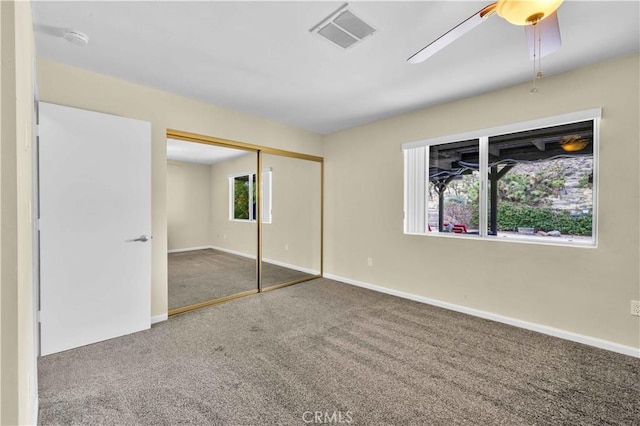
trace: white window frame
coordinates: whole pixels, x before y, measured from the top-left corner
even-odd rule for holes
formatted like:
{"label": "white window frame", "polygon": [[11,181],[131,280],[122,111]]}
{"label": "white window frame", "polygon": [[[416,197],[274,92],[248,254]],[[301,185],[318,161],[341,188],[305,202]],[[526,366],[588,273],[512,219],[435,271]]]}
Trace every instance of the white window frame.
{"label": "white window frame", "polygon": [[[250,207],[253,205],[253,190],[255,171],[251,171],[251,172],[239,173],[228,175],[229,195],[229,220],[237,222],[255,222],[256,219],[253,214],[253,208]],[[249,187],[249,219],[239,219],[234,217],[235,179],[239,177],[244,177],[248,177]],[[272,168],[266,168],[261,171],[263,176],[262,182],[263,186],[266,186],[266,191],[267,195],[262,197],[262,223],[272,223]]]}
{"label": "white window frame", "polygon": [[[600,123],[602,115],[602,108],[587,110],[478,130],[405,143],[401,146],[404,153],[404,221],[403,225],[404,233],[410,235],[425,235],[431,237],[460,238],[460,235],[453,233],[429,233],[426,226],[421,229],[410,222],[418,213],[423,200],[411,199],[415,193],[415,189],[420,187],[419,179],[425,179],[424,187],[428,188],[428,169],[419,176],[411,175],[412,167],[409,163],[411,156],[410,151],[415,148],[426,147],[426,160],[428,165],[428,154],[430,146],[475,139],[479,140],[479,169],[480,175],[479,214],[479,235],[464,235],[463,239],[480,239],[490,241],[501,241],[536,244],[542,244],[592,248],[597,247],[598,237],[597,227],[598,205],[598,163]],[[543,241],[515,237],[506,239],[488,235],[488,150],[490,137],[574,123],[582,121],[593,121],[593,214],[592,237],[590,242],[578,242],[567,239]],[[413,208],[419,210],[409,211]]]}

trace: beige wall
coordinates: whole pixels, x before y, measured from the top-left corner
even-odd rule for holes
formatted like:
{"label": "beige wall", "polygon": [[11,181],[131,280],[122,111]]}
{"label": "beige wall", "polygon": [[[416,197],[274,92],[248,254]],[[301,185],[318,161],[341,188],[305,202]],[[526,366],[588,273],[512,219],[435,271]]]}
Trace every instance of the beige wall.
{"label": "beige wall", "polygon": [[320,246],[321,224],[320,220],[321,198],[321,164],[317,162],[266,154],[263,157],[263,168],[272,168],[272,223],[264,225],[262,230],[263,258],[267,261],[271,260],[313,271],[320,273]]}
{"label": "beige wall", "polygon": [[30,215],[32,174],[31,169],[33,113],[33,68],[34,46],[30,3],[4,1],[0,3],[1,25],[0,29],[1,47],[1,101],[0,190],[0,271],[1,275],[0,308],[1,321],[0,336],[0,377],[1,403],[0,424],[35,424],[36,380],[32,267],[32,228]]}
{"label": "beige wall", "polygon": [[[335,275],[601,339],[636,348],[640,347],[640,318],[630,315],[630,300],[640,300],[639,268],[640,258],[640,213],[639,56],[631,55],[541,80],[539,94],[530,95],[528,83],[329,135],[325,139],[326,195],[325,271]],[[403,235],[403,168],[402,143],[588,109],[603,108],[600,137],[599,209],[598,214],[599,244],[597,249],[576,248],[475,240]],[[373,257],[373,267],[367,267],[366,257]]]}
{"label": "beige wall", "polygon": [[[325,272],[357,280],[636,347],[640,345],[640,321],[629,314],[629,300],[639,298],[639,219],[638,80],[638,55],[621,58],[544,79],[536,97],[528,94],[528,83],[325,136],[326,195]],[[602,106],[600,171],[599,248],[583,249],[487,241],[475,241],[407,236],[402,234],[402,143],[565,113]],[[317,155],[323,155],[322,136],[45,60],[38,61],[41,100],[147,120],[153,122],[153,316],[166,313],[166,127]],[[366,257],[373,257],[373,267],[367,267]]]}
{"label": "beige wall", "polygon": [[37,68],[40,97],[43,101],[150,121],[152,125],[152,229],[154,237],[152,248],[152,316],[167,314],[167,247],[166,132],[168,128],[315,155],[323,156],[322,136],[272,121],[251,116],[237,112],[77,68],[64,65],[39,58]]}
{"label": "beige wall", "polygon": [[211,200],[210,166],[201,164],[169,161],[167,165],[167,224],[168,228],[167,237],[169,250],[182,249],[206,246],[210,244],[210,239],[211,215],[210,217]]}

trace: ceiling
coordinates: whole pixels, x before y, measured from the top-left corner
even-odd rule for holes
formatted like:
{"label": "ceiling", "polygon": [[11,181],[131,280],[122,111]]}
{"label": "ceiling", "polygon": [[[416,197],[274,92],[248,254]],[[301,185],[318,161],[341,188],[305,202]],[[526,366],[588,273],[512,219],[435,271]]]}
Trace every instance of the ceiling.
{"label": "ceiling", "polygon": [[186,141],[171,139],[167,139],[167,160],[183,162],[196,163],[205,165],[209,165],[245,155],[249,153],[248,151],[207,144],[190,142]]}
{"label": "ceiling", "polygon": [[[485,6],[490,2],[381,1],[349,3],[350,10],[377,29],[376,33],[345,51],[309,30],[344,3],[327,1],[251,2],[159,2],[33,1],[37,54],[45,58],[171,92],[323,134],[329,133],[415,110],[528,81],[533,74],[523,27],[513,26],[496,15],[423,63],[415,66],[405,62],[409,56]],[[565,1],[558,11],[563,48],[542,60],[542,68],[547,76],[613,57],[639,51],[640,10],[638,1]],[[91,40],[86,48],[67,43],[60,35],[64,28],[85,32]],[[544,92],[544,79],[538,87]]]}

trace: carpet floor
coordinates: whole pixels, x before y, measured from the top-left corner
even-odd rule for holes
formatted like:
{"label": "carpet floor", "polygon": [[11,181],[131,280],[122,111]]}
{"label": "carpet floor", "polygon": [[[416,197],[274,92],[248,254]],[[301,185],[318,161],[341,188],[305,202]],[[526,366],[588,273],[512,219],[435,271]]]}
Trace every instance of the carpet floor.
{"label": "carpet floor", "polygon": [[338,424],[377,425],[634,425],[640,420],[640,360],[611,352],[324,279],[319,279],[172,317],[150,330],[40,358],[39,363],[39,424],[171,425],[180,424],[223,425],[281,425]]}
{"label": "carpet floor", "polygon": [[[203,249],[183,252],[172,253],[168,255],[168,306],[169,310],[240,293],[257,288],[256,273],[256,261],[248,258],[213,249]],[[264,262],[263,267],[263,286],[266,286],[311,276],[306,273]]]}

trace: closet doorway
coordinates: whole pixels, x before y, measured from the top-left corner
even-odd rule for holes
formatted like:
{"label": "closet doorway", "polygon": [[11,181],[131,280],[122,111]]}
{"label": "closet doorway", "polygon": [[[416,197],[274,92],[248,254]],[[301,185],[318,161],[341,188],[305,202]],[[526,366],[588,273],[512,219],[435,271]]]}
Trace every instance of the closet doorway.
{"label": "closet doorway", "polygon": [[323,168],[322,158],[216,138],[170,130],[167,134],[168,292],[169,316],[206,306],[322,277],[322,224]]}

